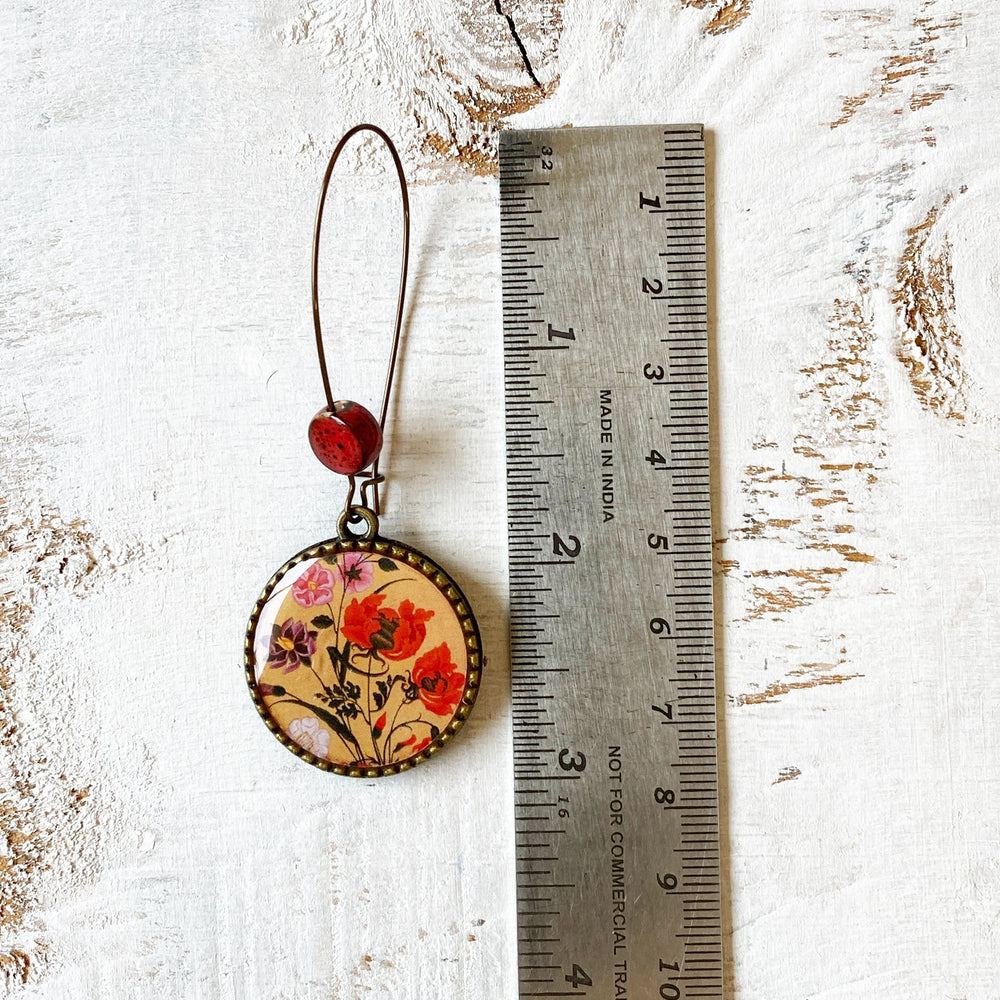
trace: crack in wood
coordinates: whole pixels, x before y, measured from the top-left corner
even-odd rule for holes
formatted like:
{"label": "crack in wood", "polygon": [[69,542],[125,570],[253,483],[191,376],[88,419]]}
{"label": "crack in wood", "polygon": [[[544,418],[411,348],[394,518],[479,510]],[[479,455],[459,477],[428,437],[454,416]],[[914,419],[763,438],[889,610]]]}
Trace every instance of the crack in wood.
{"label": "crack in wood", "polygon": [[[412,7],[402,19],[386,6],[337,3],[333,0],[311,0],[300,4],[296,17],[279,32],[285,44],[304,47],[321,67],[331,100],[335,98],[347,122],[382,118],[396,122],[393,137],[412,179],[446,179],[458,172],[484,176],[497,174],[497,136],[509,117],[527,111],[551,96],[559,85],[557,60],[563,24],[563,0],[493,0],[492,4],[469,5],[462,0],[444,0],[432,10]],[[356,96],[353,107],[341,84],[364,77],[376,83]],[[303,156],[320,161],[323,144],[309,138],[300,146]],[[360,145],[358,162],[368,154]]]}
{"label": "crack in wood", "polygon": [[503,10],[500,0],[494,0],[494,6],[497,13],[506,20],[511,35],[519,51],[526,70],[536,87],[542,90],[542,85],[535,73],[523,42],[518,32],[513,18]]}

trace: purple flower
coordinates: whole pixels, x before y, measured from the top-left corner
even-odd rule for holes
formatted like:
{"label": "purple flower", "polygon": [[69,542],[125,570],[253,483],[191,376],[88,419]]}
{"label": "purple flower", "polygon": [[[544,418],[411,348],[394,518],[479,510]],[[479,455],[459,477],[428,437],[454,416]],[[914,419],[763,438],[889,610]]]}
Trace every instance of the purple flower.
{"label": "purple flower", "polygon": [[311,666],[311,655],[315,653],[317,632],[306,629],[305,623],[289,618],[279,627],[276,623],[272,628],[272,632],[267,663],[267,667],[282,667],[285,674],[295,671],[300,665]]}

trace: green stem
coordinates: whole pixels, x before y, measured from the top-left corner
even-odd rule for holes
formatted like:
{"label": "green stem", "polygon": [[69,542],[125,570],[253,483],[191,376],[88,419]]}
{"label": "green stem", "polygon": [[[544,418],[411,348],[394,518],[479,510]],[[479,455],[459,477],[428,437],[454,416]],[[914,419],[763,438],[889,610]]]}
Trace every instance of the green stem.
{"label": "green stem", "polygon": [[[349,660],[347,661],[349,669],[356,673],[369,677],[381,677],[388,673],[390,669],[389,665],[375,655],[373,651],[368,651],[366,654],[369,660],[369,665],[368,669],[363,669],[355,666]],[[377,658],[379,662],[385,664],[385,669],[373,674],[371,670],[371,661]]]}
{"label": "green stem", "polygon": [[314,675],[328,697],[333,697],[332,691],[325,683],[313,666],[309,664],[309,669]]}
{"label": "green stem", "polygon": [[[368,674],[367,689],[368,717],[369,728],[373,738],[372,743],[373,747],[378,763],[384,764],[384,757],[378,746],[378,742],[374,737],[374,728],[371,723],[371,717],[373,713],[372,702],[372,675],[369,670]],[[369,661],[372,658],[370,654]]]}
{"label": "green stem", "polygon": [[[397,727],[396,723],[399,714],[403,707],[407,702],[403,701],[398,705],[391,722],[387,730],[387,733],[384,741],[383,752],[386,757],[390,756],[389,744],[392,733],[398,728],[402,728],[402,726]],[[399,681],[404,679],[401,677],[397,677],[390,686],[386,695],[386,701],[387,703],[394,688]]]}
{"label": "green stem", "polygon": [[[288,695],[287,697],[271,702],[269,706],[286,703],[296,704],[306,709],[314,714],[321,721],[325,721],[320,714],[318,714],[314,706],[293,695]],[[350,754],[356,752],[359,758],[363,759],[364,755],[356,738],[351,734],[352,739],[356,745],[354,751],[341,734],[336,730],[331,727],[329,727],[333,733],[343,744],[346,751]]]}
{"label": "green stem", "polygon": [[339,646],[339,628],[341,621],[341,617],[343,609],[343,604],[344,594],[342,594],[340,606],[340,610],[336,616],[334,615],[331,601],[326,603],[326,605],[330,612],[330,617],[334,619],[335,637],[335,645]]}

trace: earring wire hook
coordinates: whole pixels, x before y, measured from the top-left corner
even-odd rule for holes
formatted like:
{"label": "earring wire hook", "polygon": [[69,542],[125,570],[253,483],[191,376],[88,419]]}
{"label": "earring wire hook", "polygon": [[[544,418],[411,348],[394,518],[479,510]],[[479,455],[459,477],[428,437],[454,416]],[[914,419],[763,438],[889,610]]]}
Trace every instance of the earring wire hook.
{"label": "earring wire hook", "polygon": [[[325,202],[334,167],[343,148],[352,137],[362,131],[374,133],[382,140],[391,155],[399,181],[403,215],[403,240],[400,278],[395,323],[379,418],[380,428],[384,431],[395,373],[402,324],[408,268],[410,240],[410,217],[407,185],[401,161],[393,142],[383,130],[371,124],[360,124],[353,127],[340,139],[331,156],[324,175],[316,215],[312,253],[312,305],[317,351],[323,386],[329,408],[332,412],[334,406],[324,348],[319,308],[318,271],[321,227]],[[377,457],[372,467],[372,476],[365,485],[373,484],[375,497],[374,512],[379,513],[379,493],[377,485],[381,480],[378,469],[379,461]],[[351,477],[352,491],[353,496],[353,477]]]}

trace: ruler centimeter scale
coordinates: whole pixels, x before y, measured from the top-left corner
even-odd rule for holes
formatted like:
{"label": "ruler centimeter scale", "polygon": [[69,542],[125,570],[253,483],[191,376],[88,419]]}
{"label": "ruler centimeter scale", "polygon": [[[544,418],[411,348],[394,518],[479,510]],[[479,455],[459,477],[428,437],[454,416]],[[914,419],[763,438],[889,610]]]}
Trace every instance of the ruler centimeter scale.
{"label": "ruler centimeter scale", "polygon": [[519,996],[683,1000],[722,997],[723,969],[711,541],[704,138],[700,125],[512,131],[500,136],[500,169],[516,832]]}

